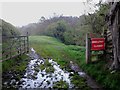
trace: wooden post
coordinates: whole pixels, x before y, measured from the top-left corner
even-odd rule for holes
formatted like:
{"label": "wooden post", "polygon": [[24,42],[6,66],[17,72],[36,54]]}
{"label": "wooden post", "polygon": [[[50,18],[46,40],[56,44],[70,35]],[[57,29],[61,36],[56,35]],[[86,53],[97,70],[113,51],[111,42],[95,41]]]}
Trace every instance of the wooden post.
{"label": "wooden post", "polygon": [[13,47],[8,48],[10,49],[10,54],[9,52],[10,56],[10,60],[12,57],[12,49],[11,48]]}
{"label": "wooden post", "polygon": [[[8,56],[11,60],[12,54],[12,45],[13,44],[9,43],[10,45],[9,50],[9,54]],[[9,37],[8,39],[10,39]],[[12,42],[12,39],[11,40]]]}
{"label": "wooden post", "polygon": [[26,53],[26,48],[25,41],[25,37],[23,37],[24,39],[23,38],[24,42],[24,53]]}
{"label": "wooden post", "polygon": [[21,37],[17,37],[19,38],[20,48],[20,56],[22,54],[21,47],[22,49],[21,42]]}
{"label": "wooden post", "polygon": [[27,34],[27,54],[29,51],[29,40],[28,31]]}
{"label": "wooden post", "polygon": [[90,63],[91,61],[91,41],[88,35],[88,32],[86,35],[86,64]]}

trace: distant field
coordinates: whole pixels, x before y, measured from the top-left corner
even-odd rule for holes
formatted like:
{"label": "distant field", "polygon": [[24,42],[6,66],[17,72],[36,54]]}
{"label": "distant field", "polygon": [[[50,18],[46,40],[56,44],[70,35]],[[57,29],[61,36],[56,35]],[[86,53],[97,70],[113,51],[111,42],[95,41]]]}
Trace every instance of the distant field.
{"label": "distant field", "polygon": [[[86,64],[85,59],[85,47],[83,46],[70,45],[66,45],[57,39],[52,37],[46,36],[30,36],[30,47],[33,47],[37,52],[37,53],[44,58],[52,58],[58,61],[64,60],[65,61],[70,62],[68,61],[73,61],[80,65],[81,67],[82,63],[84,65]],[[95,57],[92,58],[93,60],[97,58]]]}
{"label": "distant field", "polygon": [[55,59],[59,64],[59,60],[61,63],[61,60],[66,62],[66,63],[70,61],[71,60],[77,62],[85,62],[85,47],[70,45],[66,45],[62,43],[58,40],[54,38],[46,36],[30,36],[30,47],[33,47],[37,52],[38,53],[44,58],[51,58]]}

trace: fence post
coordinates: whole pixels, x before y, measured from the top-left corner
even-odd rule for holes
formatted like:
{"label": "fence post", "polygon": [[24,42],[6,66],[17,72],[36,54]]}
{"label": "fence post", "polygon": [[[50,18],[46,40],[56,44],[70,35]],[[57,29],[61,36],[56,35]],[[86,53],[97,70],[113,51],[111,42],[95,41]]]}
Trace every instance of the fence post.
{"label": "fence post", "polygon": [[[9,51],[9,56],[8,56],[11,60],[12,54],[12,44],[8,43],[10,44]],[[10,41],[10,38],[9,39]]]}
{"label": "fence post", "polygon": [[10,48],[10,60],[12,57],[12,50],[10,46],[9,50]]}
{"label": "fence post", "polygon": [[29,36],[27,31],[27,54],[29,51]]}
{"label": "fence post", "polygon": [[23,37],[24,39],[23,38],[24,42],[24,53],[26,53],[26,48],[25,41],[25,37]]}
{"label": "fence post", "polygon": [[86,35],[86,64],[90,63],[91,61],[91,42],[88,32]]}
{"label": "fence post", "polygon": [[21,56],[21,51],[22,53],[21,48],[22,48],[21,45],[21,37],[17,37],[19,38],[20,47],[19,45],[20,49],[20,54]]}

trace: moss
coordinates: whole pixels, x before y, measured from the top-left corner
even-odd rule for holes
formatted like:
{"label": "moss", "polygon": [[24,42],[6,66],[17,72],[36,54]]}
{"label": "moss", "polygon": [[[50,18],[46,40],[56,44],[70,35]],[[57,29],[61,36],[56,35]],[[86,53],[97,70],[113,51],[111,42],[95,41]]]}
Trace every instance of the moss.
{"label": "moss", "polygon": [[51,65],[48,60],[47,58],[44,63],[44,65],[50,67],[48,66],[52,66]]}
{"label": "moss", "polygon": [[57,81],[53,87],[54,88],[60,89],[61,88],[69,88],[69,85],[65,82],[61,80],[58,82]]}
{"label": "moss", "polygon": [[54,71],[54,69],[52,65],[51,66],[51,62],[50,64],[47,58],[44,62],[45,63],[40,65],[40,69],[42,70],[46,69],[46,72],[49,73],[53,73]]}
{"label": "moss", "polygon": [[39,72],[39,68],[37,66],[34,70],[37,72]]}
{"label": "moss", "polygon": [[58,59],[57,62],[57,63],[61,65],[60,68],[65,69],[63,68],[67,68],[65,67],[69,64],[68,63],[66,60],[62,60]]}
{"label": "moss", "polygon": [[54,68],[51,66],[50,66],[46,68],[46,72],[49,73],[53,73],[54,72]]}
{"label": "moss", "polygon": [[86,83],[84,78],[80,77],[79,75],[75,73],[75,74],[72,78],[72,82],[75,86],[75,88],[78,88],[86,90],[90,90],[90,86],[89,88]]}
{"label": "moss", "polygon": [[45,65],[43,64],[41,64],[40,67],[41,70],[44,70],[45,69]]}

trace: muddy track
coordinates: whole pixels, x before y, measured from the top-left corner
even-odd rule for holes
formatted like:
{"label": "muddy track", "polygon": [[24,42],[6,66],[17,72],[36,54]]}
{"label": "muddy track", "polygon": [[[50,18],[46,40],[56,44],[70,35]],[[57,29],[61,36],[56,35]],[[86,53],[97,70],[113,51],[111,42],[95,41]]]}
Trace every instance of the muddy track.
{"label": "muddy track", "polygon": [[[53,87],[57,88],[57,87],[56,83],[57,84],[59,85],[60,83],[64,84],[60,86],[65,86],[60,88],[62,88],[66,87],[67,88],[73,88],[74,86],[71,82],[70,72],[61,69],[59,64],[52,59],[46,59],[40,58],[40,54],[39,56],[33,48],[31,48],[31,52],[30,50],[29,56],[31,60],[29,60],[27,67],[24,72],[25,73],[21,72],[22,74],[22,78],[18,80],[16,78],[18,74],[19,73],[14,73],[10,71],[11,72],[7,72],[6,76],[3,78],[7,78],[6,79],[3,83],[4,88],[17,88],[21,90],[21,89],[26,88],[55,88]],[[46,61],[48,65],[52,67],[51,69],[50,67],[50,69],[45,66],[46,63]],[[41,65],[45,68],[43,69],[40,68]],[[51,70],[52,68],[52,72]]]}
{"label": "muddy track", "polygon": [[[19,80],[16,79],[16,77],[18,74],[10,72],[7,73],[9,74],[5,74],[9,76],[8,82],[7,79],[4,83],[4,87],[6,87],[11,88],[9,87],[21,89],[24,88],[52,88],[56,87],[57,88],[56,84],[60,85],[59,84],[61,83],[62,85],[60,86],[65,86],[60,88],[76,88],[74,84],[73,85],[71,81],[71,77],[70,75],[74,72],[69,72],[60,68],[60,65],[52,59],[44,59],[40,57],[32,47],[31,50],[29,54],[30,59],[31,59],[28,63],[26,70],[23,72],[25,73],[21,72],[22,74],[22,78]],[[71,61],[70,62],[70,67],[73,71],[78,73],[80,77],[85,78],[86,80],[87,86],[88,86],[95,89],[98,88],[96,89],[100,89],[102,90],[101,86],[95,82],[92,78],[80,69],[77,64],[76,64]],[[44,65],[46,64],[46,62],[47,60],[47,64],[53,68],[51,68],[49,69]],[[41,69],[42,67],[40,68],[41,64],[44,68],[45,69]],[[48,70],[49,71],[51,72],[48,72],[47,73],[47,68]],[[14,78],[9,78],[12,77]]]}
{"label": "muddy track", "polygon": [[94,79],[82,70],[77,64],[72,62],[71,60],[69,65],[71,69],[75,72],[79,74],[79,76],[85,78],[86,80],[87,85],[93,89],[96,89],[103,90],[102,86],[97,83]]}
{"label": "muddy track", "polygon": [[[71,84],[70,77],[70,73],[61,69],[60,66],[61,65],[56,64],[58,63],[54,61],[51,59],[47,59],[49,60],[45,59],[39,58],[40,57],[35,51],[32,47],[31,49],[31,53],[29,55],[32,59],[29,63],[27,67],[26,72],[24,76],[25,77],[21,79],[22,84],[19,86],[22,88],[52,88],[56,85],[54,84],[62,80],[63,81],[67,83],[68,87],[68,88],[72,88],[74,86]],[[46,68],[42,70],[39,66],[43,65],[44,66],[47,60],[48,63],[47,63],[50,67],[51,65],[54,70],[55,71],[51,72],[51,69],[49,73],[46,71],[47,67],[44,67]]]}

